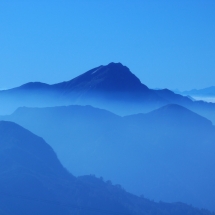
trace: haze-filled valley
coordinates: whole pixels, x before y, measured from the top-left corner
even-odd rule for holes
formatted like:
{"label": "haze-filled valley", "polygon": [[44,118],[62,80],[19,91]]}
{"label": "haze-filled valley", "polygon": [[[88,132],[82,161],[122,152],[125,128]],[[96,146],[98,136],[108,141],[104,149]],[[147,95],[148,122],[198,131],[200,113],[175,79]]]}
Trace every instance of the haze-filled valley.
{"label": "haze-filled valley", "polygon": [[[0,211],[13,214],[29,214],[30,210],[35,210],[35,214],[51,214],[56,210],[58,214],[86,214],[83,208],[87,208],[87,214],[155,214],[213,214],[206,210],[215,211],[215,174],[214,170],[215,162],[215,104],[202,101],[194,101],[188,97],[173,92],[167,89],[159,90],[152,90],[142,83],[128,68],[120,63],[111,63],[105,66],[99,66],[71,80],[51,85],[38,82],[27,83],[19,87],[0,91],[0,112],[1,168],[1,191],[6,194],[1,196],[2,200]],[[23,188],[23,197],[28,197],[32,200],[25,212],[23,209],[29,200],[20,198],[12,210],[9,205],[14,204],[13,200],[14,196],[18,196]],[[37,201],[41,199],[48,203]]]}
{"label": "haze-filled valley", "polygon": [[215,214],[205,210],[200,210],[186,204],[178,203],[170,204],[161,202],[156,203],[145,198],[136,196],[128,193],[118,185],[112,185],[110,181],[105,181],[101,178],[97,178],[91,175],[76,177],[66,171],[58,160],[56,155],[49,145],[41,138],[35,135],[27,130],[12,122],[0,121],[0,135],[1,139],[0,152],[0,210],[1,214],[13,214],[17,215],[40,214],[74,214],[81,215],[87,214],[91,215],[106,214],[171,214],[186,214],[209,215]]}

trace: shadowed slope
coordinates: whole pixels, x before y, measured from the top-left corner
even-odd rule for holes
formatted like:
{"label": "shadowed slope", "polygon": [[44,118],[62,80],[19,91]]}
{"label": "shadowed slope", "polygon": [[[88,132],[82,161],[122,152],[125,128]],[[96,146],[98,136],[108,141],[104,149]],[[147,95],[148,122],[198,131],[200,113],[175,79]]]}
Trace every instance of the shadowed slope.
{"label": "shadowed slope", "polygon": [[46,201],[61,201],[60,197],[64,191],[60,188],[65,181],[73,181],[76,179],[66,171],[59,162],[55,154],[52,149],[43,139],[38,137],[30,132],[14,123],[10,122],[0,121],[0,193],[0,207],[3,211],[2,214],[52,214],[55,210],[58,215],[62,210],[62,214],[65,214],[65,208],[61,207],[57,205],[55,206],[46,203]]}

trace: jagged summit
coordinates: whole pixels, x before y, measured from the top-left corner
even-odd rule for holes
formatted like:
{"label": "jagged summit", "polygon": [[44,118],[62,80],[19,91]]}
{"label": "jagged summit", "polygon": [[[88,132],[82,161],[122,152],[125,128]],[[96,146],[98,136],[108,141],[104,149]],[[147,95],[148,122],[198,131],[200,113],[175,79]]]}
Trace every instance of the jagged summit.
{"label": "jagged summit", "polygon": [[85,88],[86,90],[103,91],[119,91],[123,92],[130,91],[136,91],[145,89],[146,90],[149,88],[142,84],[141,84],[140,80],[127,68],[129,67],[124,66],[120,63],[113,63],[113,62],[105,66],[102,65],[93,69],[92,69],[77,77],[69,81],[61,83],[55,85],[56,87],[65,88],[70,88],[78,90],[78,89]]}

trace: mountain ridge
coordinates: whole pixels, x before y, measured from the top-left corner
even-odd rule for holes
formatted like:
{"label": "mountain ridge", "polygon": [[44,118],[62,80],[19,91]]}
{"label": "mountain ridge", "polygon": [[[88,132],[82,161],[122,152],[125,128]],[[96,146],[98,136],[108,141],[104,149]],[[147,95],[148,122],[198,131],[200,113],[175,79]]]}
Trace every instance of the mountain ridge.
{"label": "mountain ridge", "polygon": [[197,101],[193,101],[189,98],[175,93],[167,89],[159,90],[155,90],[149,89],[146,85],[142,84],[138,78],[130,71],[128,67],[124,66],[120,63],[111,63],[105,66],[100,66],[90,70],[69,81],[67,81],[51,85],[35,82],[25,84],[20,87],[9,90],[0,91],[0,98],[2,101],[2,105],[0,108],[0,114],[8,114],[13,112],[17,108],[21,106],[36,107],[40,107],[57,106],[77,104],[78,105],[91,105],[99,108],[106,109],[119,115],[126,115],[138,113],[145,113],[171,103],[181,105],[211,120],[215,123],[215,104]]}

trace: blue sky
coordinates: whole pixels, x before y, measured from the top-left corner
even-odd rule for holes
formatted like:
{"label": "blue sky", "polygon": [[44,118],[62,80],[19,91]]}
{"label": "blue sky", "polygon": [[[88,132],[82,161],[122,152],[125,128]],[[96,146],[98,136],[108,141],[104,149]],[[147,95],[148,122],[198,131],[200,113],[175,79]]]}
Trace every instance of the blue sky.
{"label": "blue sky", "polygon": [[120,62],[130,68],[133,73],[140,78],[141,82],[152,88],[164,88],[186,90],[196,88],[198,89],[215,85],[215,0],[209,0],[121,0],[111,1],[107,0],[9,0],[0,0],[0,89],[8,88],[20,85],[30,81],[36,81],[45,82],[50,84],[68,80],[92,68],[112,62]]}

